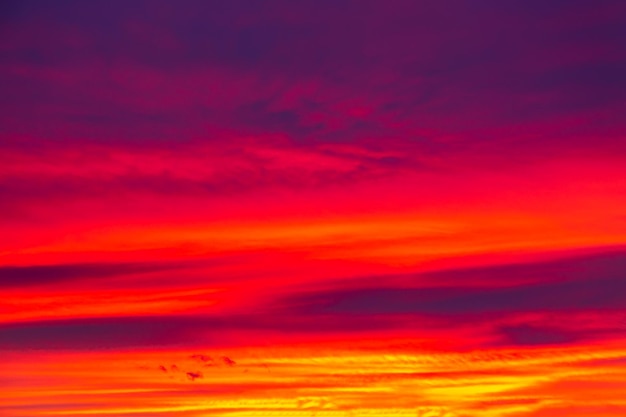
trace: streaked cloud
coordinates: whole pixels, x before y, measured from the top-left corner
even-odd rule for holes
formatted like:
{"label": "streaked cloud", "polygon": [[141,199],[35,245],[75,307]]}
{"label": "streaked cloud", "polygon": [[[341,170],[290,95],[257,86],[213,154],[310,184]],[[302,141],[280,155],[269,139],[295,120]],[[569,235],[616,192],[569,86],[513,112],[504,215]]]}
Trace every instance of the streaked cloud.
{"label": "streaked cloud", "polygon": [[95,2],[25,0],[0,6],[0,351],[2,359],[0,413],[12,417],[63,416],[294,416],[529,417],[624,416],[626,370],[626,195],[624,3],[612,0],[437,2],[346,0],[242,0],[221,2],[144,0]]}

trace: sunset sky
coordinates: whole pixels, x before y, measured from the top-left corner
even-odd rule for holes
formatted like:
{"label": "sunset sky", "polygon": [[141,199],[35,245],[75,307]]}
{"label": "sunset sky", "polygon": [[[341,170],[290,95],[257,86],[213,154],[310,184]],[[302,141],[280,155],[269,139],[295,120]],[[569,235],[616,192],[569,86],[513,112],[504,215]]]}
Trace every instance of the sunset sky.
{"label": "sunset sky", "polygon": [[207,417],[624,417],[626,411],[626,2],[618,0],[164,0],[53,1],[7,0],[0,5],[0,406],[0,416]]}

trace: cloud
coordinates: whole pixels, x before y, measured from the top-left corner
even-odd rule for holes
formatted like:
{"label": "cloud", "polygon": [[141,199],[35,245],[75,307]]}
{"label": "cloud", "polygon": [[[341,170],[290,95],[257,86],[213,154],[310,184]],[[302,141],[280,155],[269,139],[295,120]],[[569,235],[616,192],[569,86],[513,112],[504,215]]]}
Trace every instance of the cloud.
{"label": "cloud", "polygon": [[[374,331],[384,329],[389,325],[388,321],[371,319],[366,320],[345,318],[339,321],[334,317],[313,320],[305,315],[296,314],[290,318],[269,314],[239,314],[228,316],[172,316],[89,318],[34,321],[19,323],[0,324],[0,349],[77,350],[119,349],[126,348],[186,346],[190,347],[213,346],[225,346],[238,340],[245,334],[255,334],[260,331],[267,332],[269,338],[283,338],[283,333],[297,338],[304,334],[341,334]],[[225,357],[220,360],[226,365],[235,365],[231,358]]]}
{"label": "cloud", "polygon": [[156,318],[131,317],[127,318],[98,318],[58,320],[22,323],[13,323],[0,325],[0,349],[36,349],[45,350],[52,349],[85,350],[156,346],[174,346],[181,343],[191,343],[200,337],[189,333],[199,330],[202,325],[211,325],[211,320],[187,320],[168,317]]}
{"label": "cloud", "polygon": [[195,354],[191,356],[190,357],[190,358],[200,362],[213,362],[213,361],[212,357],[206,355],[200,354]]}
{"label": "cloud", "polygon": [[200,372],[187,372],[186,375],[189,380],[194,381],[197,379],[202,378],[203,378],[203,374]]}
{"label": "cloud", "polygon": [[[458,314],[479,314],[524,311],[559,311],[592,309],[613,310],[626,308],[626,299],[623,295],[626,290],[626,277],[624,273],[626,265],[626,254],[619,252],[571,259],[537,263],[457,270],[424,274],[428,282],[446,282],[445,286],[430,284],[426,287],[385,287],[342,289],[293,297],[288,303],[301,306],[305,312],[373,315],[380,314],[401,314],[412,313],[441,315]],[[413,281],[419,286],[420,278],[418,274]],[[405,285],[411,281],[404,277]]]}
{"label": "cloud", "polygon": [[[565,145],[590,150],[619,146],[615,133],[624,125],[616,116],[624,110],[618,93],[624,61],[619,52],[626,36],[623,27],[624,6],[618,2],[603,2],[601,6],[580,2],[559,3],[558,9],[537,5],[507,5],[494,1],[472,4],[462,2],[446,5],[399,2],[392,8],[376,3],[291,2],[271,1],[261,10],[253,1],[230,6],[188,0],[185,7],[173,7],[165,2],[114,3],[106,8],[93,4],[61,3],[54,10],[42,3],[16,7],[4,28],[2,82],[7,111],[1,116],[5,137],[25,136],[48,140],[50,136],[66,140],[135,143],[220,142],[236,136],[283,135],[299,144],[383,140],[391,146],[395,143],[413,144],[420,154],[451,135],[455,136],[454,146],[443,145],[447,152],[476,152],[472,145],[479,141],[481,151],[501,152],[498,140],[504,133],[529,156],[540,157],[536,150]],[[582,115],[587,115],[585,122],[571,123]],[[105,61],[110,71],[100,70]],[[28,122],[37,116],[38,124]]]}
{"label": "cloud", "polygon": [[232,366],[236,365],[236,362],[230,358],[226,356],[224,356],[221,358],[225,365],[226,364],[228,366]]}
{"label": "cloud", "polygon": [[539,284],[502,289],[466,287],[443,287],[410,289],[404,288],[375,288],[334,291],[295,299],[297,304],[308,305],[305,311],[324,313],[361,314],[369,315],[414,313],[431,314],[460,314],[526,311],[540,311],[579,310],[591,308],[611,310],[624,308],[626,301],[620,291],[626,289],[626,280],[621,278],[598,280],[594,282],[578,281],[563,283]]}
{"label": "cloud", "polygon": [[590,281],[597,278],[618,278],[626,267],[626,253],[619,248],[615,249],[608,248],[604,250],[600,249],[590,254],[564,256],[560,258],[542,261],[525,262],[497,265],[443,270],[425,273],[415,276],[415,280],[435,281],[461,285],[465,282],[470,282],[478,286],[488,286],[503,287],[523,284],[552,283],[571,281]]}
{"label": "cloud", "polygon": [[[444,329],[458,334],[462,340],[472,327],[476,336],[467,343],[482,343],[481,337],[496,337],[500,342],[524,345],[564,343],[585,339],[616,337],[623,329],[623,315],[626,311],[626,281],[623,275],[624,254],[620,251],[554,261],[430,273],[441,286],[408,287],[406,275],[398,282],[393,275],[385,279],[390,283],[402,282],[397,286],[371,286],[375,282],[381,282],[381,277],[367,280],[367,287],[362,287],[359,280],[348,280],[338,288],[286,294],[281,297],[259,300],[254,315],[245,309],[215,315],[89,318],[7,323],[0,327],[0,349],[88,349],[157,346],[225,346],[246,334],[267,333],[268,340],[339,334],[370,334],[398,331],[432,338]],[[191,358],[202,363],[211,361],[207,355],[195,354]],[[610,312],[613,320],[602,320],[602,312]],[[420,275],[413,277],[413,285],[419,285]],[[228,365],[232,360],[225,357],[220,360]],[[480,282],[481,271],[486,273]]]}
{"label": "cloud", "polygon": [[[626,255],[620,251],[593,254],[563,259],[496,266],[450,270],[413,275],[387,276],[343,282],[338,288],[293,294],[275,301],[275,313],[296,317],[304,324],[299,330],[307,329],[306,323],[317,323],[319,330],[334,322],[350,323],[354,330],[375,332],[385,328],[391,331],[400,331],[420,337],[433,337],[438,332],[448,335],[454,334],[470,345],[504,345],[519,346],[573,344],[586,340],[619,338],[624,330],[623,318],[626,313],[626,279],[625,275]],[[389,286],[381,287],[375,282],[388,282]]]}
{"label": "cloud", "polygon": [[68,281],[81,281],[155,272],[164,271],[172,271],[187,267],[180,263],[149,262],[137,263],[96,263],[74,264],[46,265],[18,266],[0,266],[0,287],[19,287],[49,284]]}
{"label": "cloud", "polygon": [[582,329],[578,332],[567,331],[559,328],[538,327],[527,325],[519,325],[517,326],[503,326],[498,329],[499,333],[502,337],[501,343],[514,346],[554,345],[580,343],[589,333],[589,329]]}

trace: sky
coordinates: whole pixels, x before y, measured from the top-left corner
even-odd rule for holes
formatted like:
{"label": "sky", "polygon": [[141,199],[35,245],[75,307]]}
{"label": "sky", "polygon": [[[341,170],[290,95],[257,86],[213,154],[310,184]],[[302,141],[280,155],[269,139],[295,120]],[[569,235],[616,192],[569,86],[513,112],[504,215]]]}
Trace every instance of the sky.
{"label": "sky", "polygon": [[617,417],[626,415],[626,144],[626,2],[607,0],[420,0],[201,0],[9,1],[0,6],[0,416],[205,417],[374,417]]}

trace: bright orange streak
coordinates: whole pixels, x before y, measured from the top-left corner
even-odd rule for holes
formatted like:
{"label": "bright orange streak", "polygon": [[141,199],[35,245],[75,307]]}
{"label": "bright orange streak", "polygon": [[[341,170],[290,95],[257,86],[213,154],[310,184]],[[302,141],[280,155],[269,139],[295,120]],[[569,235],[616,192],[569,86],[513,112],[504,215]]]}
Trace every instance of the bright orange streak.
{"label": "bright orange streak", "polygon": [[113,255],[170,248],[169,256],[195,258],[218,254],[264,250],[304,252],[317,259],[372,260],[388,264],[412,264],[442,258],[504,252],[537,252],[585,247],[618,245],[626,241],[626,227],[616,227],[606,230],[596,230],[571,218],[551,218],[488,213],[479,216],[457,215],[453,217],[430,218],[399,216],[376,218],[320,220],[303,223],[288,222],[233,224],[220,223],[167,225],[152,225],[148,227],[127,226],[123,228],[86,232],[77,240],[70,239],[45,245],[13,249],[0,254],[0,259],[11,260],[50,255],[62,258],[66,255],[80,256],[108,252]]}
{"label": "bright orange streak", "polygon": [[[13,354],[4,381],[18,369],[25,375],[12,382],[11,394],[0,401],[0,406],[18,411],[11,415],[20,416],[19,407],[35,399],[46,407],[27,410],[32,417],[48,415],[95,415],[110,416],[127,414],[217,416],[244,415],[307,415],[368,416],[372,415],[479,416],[547,415],[566,416],[568,409],[590,409],[610,404],[615,409],[626,409],[626,401],[618,399],[620,390],[626,389],[626,348],[622,345],[507,350],[495,349],[462,353],[404,350],[382,345],[376,347],[360,344],[324,346],[311,345],[229,348],[228,353],[236,362],[235,366],[217,362],[206,364],[189,358],[189,352],[176,351],[99,354],[39,354],[36,362],[31,353]],[[193,381],[186,377],[185,372],[201,372],[203,376]],[[224,352],[208,352],[215,359]],[[165,371],[159,369],[162,363],[167,367]]]}
{"label": "bright orange streak", "polygon": [[7,298],[0,305],[0,323],[56,318],[105,317],[140,315],[157,315],[170,314],[203,308],[207,309],[216,303],[216,290],[209,289],[154,291],[124,289],[116,291],[100,291],[60,292],[56,294],[46,293],[37,294],[32,292],[16,291],[5,291]]}

